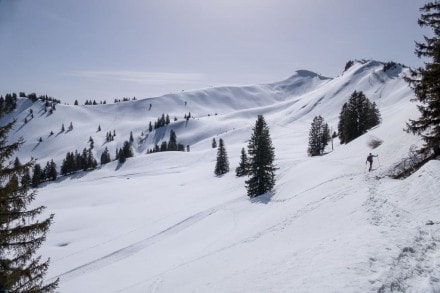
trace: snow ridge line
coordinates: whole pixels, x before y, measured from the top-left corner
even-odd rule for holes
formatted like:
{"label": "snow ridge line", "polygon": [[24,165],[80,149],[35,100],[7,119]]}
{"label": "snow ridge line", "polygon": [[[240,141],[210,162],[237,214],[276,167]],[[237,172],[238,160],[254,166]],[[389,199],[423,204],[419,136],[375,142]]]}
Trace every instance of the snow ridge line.
{"label": "snow ridge line", "polygon": [[219,210],[242,199],[238,198],[225,203],[221,204],[216,207],[200,212],[188,217],[158,233],[128,246],[124,247],[104,256],[69,270],[48,280],[49,282],[59,278],[63,281],[68,281],[90,272],[95,271],[127,258],[154,244],[164,238],[174,233],[177,233],[206,218],[215,213]]}

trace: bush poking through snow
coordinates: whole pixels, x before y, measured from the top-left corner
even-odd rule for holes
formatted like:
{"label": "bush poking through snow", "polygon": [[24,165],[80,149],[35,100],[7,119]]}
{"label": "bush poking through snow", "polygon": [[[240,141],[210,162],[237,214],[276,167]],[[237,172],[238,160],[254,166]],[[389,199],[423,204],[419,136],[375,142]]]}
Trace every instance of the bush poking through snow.
{"label": "bush poking through snow", "polygon": [[380,146],[383,142],[384,141],[376,137],[374,137],[368,142],[368,146],[373,149],[374,149]]}

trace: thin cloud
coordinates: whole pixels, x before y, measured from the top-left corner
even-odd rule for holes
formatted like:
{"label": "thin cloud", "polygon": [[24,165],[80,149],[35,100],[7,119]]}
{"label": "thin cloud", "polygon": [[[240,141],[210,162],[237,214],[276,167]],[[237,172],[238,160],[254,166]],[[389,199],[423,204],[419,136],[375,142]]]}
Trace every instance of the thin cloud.
{"label": "thin cloud", "polygon": [[199,73],[187,73],[165,72],[156,72],[134,71],[77,71],[72,73],[72,75],[88,79],[114,81],[132,82],[133,83],[148,85],[180,84],[185,84],[199,82],[204,78],[204,75]]}

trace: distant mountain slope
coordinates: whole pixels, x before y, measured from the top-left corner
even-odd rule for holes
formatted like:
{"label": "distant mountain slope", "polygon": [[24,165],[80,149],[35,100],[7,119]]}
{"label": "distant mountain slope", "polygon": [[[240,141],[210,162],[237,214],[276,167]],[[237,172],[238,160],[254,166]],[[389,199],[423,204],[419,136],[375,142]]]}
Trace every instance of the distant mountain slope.
{"label": "distant mountain slope", "polygon": [[[355,61],[339,77],[327,78],[302,70],[282,82],[253,86],[211,88],[110,105],[82,106],[59,105],[52,115],[43,112],[42,104],[21,100],[16,110],[2,119],[1,124],[16,117],[17,123],[9,140],[23,136],[26,141],[18,156],[23,159],[33,156],[43,162],[53,158],[59,165],[66,152],[87,147],[90,135],[95,141],[94,153],[97,158],[106,146],[114,159],[114,152],[133,131],[136,156],[121,164],[111,162],[91,172],[80,172],[40,186],[35,205],[47,205],[47,213],[55,213],[55,221],[41,250],[43,257],[51,257],[48,279],[60,277],[60,292],[389,292],[439,292],[440,268],[439,163],[431,162],[406,180],[393,180],[386,175],[406,156],[410,145],[421,143],[419,137],[408,134],[402,130],[407,120],[418,116],[416,106],[410,102],[413,93],[403,79],[409,70],[402,65],[370,61]],[[382,115],[382,123],[348,144],[341,145],[336,138],[322,156],[309,157],[306,152],[310,125],[314,116],[320,113],[334,130],[343,104],[354,90],[363,91],[370,100],[376,102]],[[252,199],[247,198],[244,177],[237,178],[233,171],[238,164],[241,149],[246,146],[258,114],[265,114],[275,149],[276,183],[274,192]],[[146,150],[162,140],[167,140],[171,129],[176,130],[178,142],[191,145],[191,151],[146,154]],[[224,140],[232,171],[218,178],[214,174],[216,151],[211,146],[212,138]],[[163,113],[169,115],[172,122],[166,127],[147,133],[148,121],[154,122]],[[369,152],[376,154],[372,172],[367,171],[365,159]],[[105,133],[116,130],[115,141],[105,143]],[[381,146],[371,149],[369,141],[382,140]],[[30,108],[35,116],[24,124]],[[193,117],[187,121],[182,118],[190,112]],[[71,121],[74,130],[67,131]],[[59,132],[63,123],[66,131]]]}
{"label": "distant mountain slope", "polygon": [[[411,92],[402,78],[407,70],[402,66],[397,64],[390,70],[384,71],[385,63],[374,61],[358,61],[337,78],[327,78],[306,70],[300,70],[284,81],[263,85],[236,87],[218,87],[171,94],[159,97],[114,104],[89,106],[58,105],[56,111],[50,115],[43,111],[43,104],[39,102],[33,104],[25,99],[20,100],[16,110],[2,119],[2,124],[13,119],[18,119],[11,139],[25,138],[25,143],[19,154],[24,160],[34,157],[43,162],[52,159],[59,163],[68,151],[81,150],[87,146],[90,136],[95,140],[94,154],[97,158],[106,146],[112,155],[127,139],[131,130],[136,138],[135,148],[140,155],[163,139],[168,140],[169,129],[175,129],[179,140],[185,145],[196,146],[209,138],[204,133],[223,133],[244,127],[249,128],[252,124],[252,119],[261,113],[270,116],[271,113],[283,112],[282,119],[277,119],[276,123],[286,126],[299,120],[308,123],[315,115],[320,114],[335,127],[338,114],[342,105],[354,90],[363,90],[368,98],[376,102],[380,108],[410,97]],[[148,122],[154,123],[162,114],[169,115],[172,122],[168,127],[148,134]],[[109,131],[116,131],[115,142],[105,143],[105,134]],[[74,127],[72,131],[60,132],[62,124],[67,128],[72,121]],[[25,125],[24,121],[29,113],[30,108],[36,114]],[[187,123],[183,120],[183,116],[190,113],[193,118]],[[101,132],[96,131],[101,125]],[[213,128],[207,132],[205,128]],[[41,136],[42,142],[38,143]]]}

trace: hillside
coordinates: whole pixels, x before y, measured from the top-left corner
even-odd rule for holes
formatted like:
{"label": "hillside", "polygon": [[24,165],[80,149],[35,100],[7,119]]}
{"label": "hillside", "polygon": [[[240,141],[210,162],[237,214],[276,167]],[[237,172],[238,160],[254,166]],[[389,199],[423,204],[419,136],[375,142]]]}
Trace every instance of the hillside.
{"label": "hillside", "polygon": [[[11,141],[23,136],[26,142],[18,155],[22,161],[34,156],[43,164],[52,158],[59,165],[67,152],[87,148],[90,135],[95,141],[94,155],[98,158],[106,146],[113,157],[132,131],[135,138],[135,156],[122,165],[112,162],[91,172],[83,172],[40,186],[34,205],[47,205],[47,213],[55,213],[55,220],[41,253],[52,260],[48,278],[60,277],[60,292],[392,292],[440,292],[440,211],[439,161],[432,161],[406,180],[393,180],[387,176],[395,165],[405,157],[411,145],[420,143],[419,138],[402,131],[407,119],[419,116],[415,104],[410,102],[412,94],[403,77],[409,70],[400,64],[384,71],[384,63],[373,61],[357,61],[338,77],[328,78],[302,69],[279,83],[240,87],[217,87],[109,105],[83,106],[59,105],[52,115],[43,112],[42,104],[20,99],[18,109],[2,119],[2,124],[15,117],[18,121],[10,137]],[[241,148],[246,146],[258,113],[265,116],[274,145],[278,170],[275,192],[249,200],[244,185],[245,178],[238,178],[231,172],[220,178],[214,176],[216,149],[211,148],[212,139],[224,138],[232,172],[238,164]],[[382,124],[347,145],[340,145],[337,139],[324,157],[308,157],[306,153],[310,124],[314,116],[320,114],[335,131],[340,109],[354,90],[363,91],[370,100],[375,101],[382,115]],[[176,130],[178,141],[191,147],[191,151],[146,154],[146,150],[168,137],[170,129]],[[153,122],[163,113],[178,119],[166,127],[147,134],[149,121]],[[370,151],[379,154],[374,171],[369,174],[365,168],[365,158]],[[373,139],[381,139],[384,143],[372,151],[367,145]],[[105,133],[116,130],[114,142],[105,143]],[[62,123],[67,127],[71,121],[74,127],[72,131],[60,132]],[[24,124],[30,108],[35,117]],[[187,112],[194,116],[188,121],[182,119]]]}

